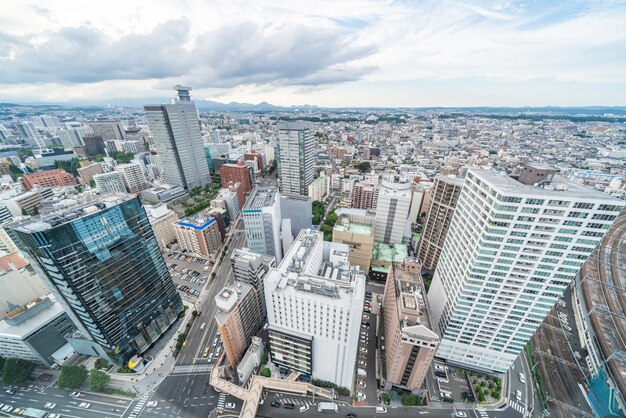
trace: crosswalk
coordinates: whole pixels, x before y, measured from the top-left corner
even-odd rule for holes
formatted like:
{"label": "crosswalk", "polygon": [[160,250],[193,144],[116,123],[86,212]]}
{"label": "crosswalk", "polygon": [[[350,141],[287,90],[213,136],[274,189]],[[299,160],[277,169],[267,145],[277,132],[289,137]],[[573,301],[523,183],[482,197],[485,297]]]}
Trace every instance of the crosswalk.
{"label": "crosswalk", "polygon": [[151,394],[146,394],[139,398],[137,403],[130,414],[129,413],[129,418],[133,418],[137,417],[139,413],[140,413],[148,399],[150,395]]}
{"label": "crosswalk", "polygon": [[475,411],[479,414],[481,418],[488,418],[489,416],[485,410],[481,409],[476,409]]}
{"label": "crosswalk", "polygon": [[217,408],[220,410],[223,410],[224,408],[227,395],[225,393],[221,393],[218,400],[217,404]]}
{"label": "crosswalk", "polygon": [[510,399],[508,403],[511,407],[520,413],[523,414],[525,413],[525,406],[515,401]]}
{"label": "crosswalk", "polygon": [[276,400],[277,400],[283,404],[285,404],[292,403],[292,404],[300,406],[305,405],[310,406],[315,405],[310,399],[294,398],[288,397],[284,397],[284,395],[280,393],[276,393]]}
{"label": "crosswalk", "polygon": [[198,373],[210,373],[213,365],[207,364],[201,364],[199,365],[180,365],[176,366],[172,369],[171,374],[177,374]]}

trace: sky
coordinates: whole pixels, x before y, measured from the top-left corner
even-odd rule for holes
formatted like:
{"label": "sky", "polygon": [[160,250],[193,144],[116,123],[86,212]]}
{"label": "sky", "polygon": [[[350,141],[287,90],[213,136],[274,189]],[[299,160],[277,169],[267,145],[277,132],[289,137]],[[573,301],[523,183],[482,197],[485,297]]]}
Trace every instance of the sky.
{"label": "sky", "polygon": [[282,106],[309,104],[328,107],[515,106],[545,106],[626,105],[626,1],[602,0],[477,1],[419,0],[344,0],[338,1],[272,0],[123,0],[91,1],[79,0],[3,0],[0,15],[0,102],[104,103],[124,99],[150,99],[161,101],[174,96],[173,84],[191,85],[193,99],[258,103],[263,101]]}

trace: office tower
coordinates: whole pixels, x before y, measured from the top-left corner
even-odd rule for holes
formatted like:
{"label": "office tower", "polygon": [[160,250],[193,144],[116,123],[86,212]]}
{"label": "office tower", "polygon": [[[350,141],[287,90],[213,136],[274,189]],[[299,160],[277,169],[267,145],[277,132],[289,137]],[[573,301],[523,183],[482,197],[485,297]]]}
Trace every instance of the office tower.
{"label": "office tower", "polygon": [[292,194],[306,196],[308,195],[308,185],[314,180],[315,166],[315,146],[311,124],[304,122],[283,122],[277,124],[278,131],[277,158],[280,182],[280,189],[282,194]]}
{"label": "office tower", "polygon": [[411,182],[406,179],[395,179],[390,176],[382,180],[378,188],[378,195],[376,213],[375,242],[390,244],[393,243],[401,243],[403,238],[403,233],[405,229],[411,204]]}
{"label": "office tower", "polygon": [[158,204],[154,206],[144,206],[149,219],[150,224],[158,244],[161,250],[166,249],[169,244],[173,243],[176,239],[176,233],[173,225],[178,219],[178,217],[174,211],[170,209],[169,210],[165,204]]}
{"label": "office tower", "polygon": [[89,185],[93,179],[93,176],[104,173],[103,169],[101,164],[97,163],[94,163],[77,169],[78,174],[84,184]]}
{"label": "office tower", "polygon": [[226,355],[231,367],[236,368],[241,358],[251,342],[252,337],[260,330],[263,323],[261,308],[258,302],[259,299],[255,288],[245,283],[237,283],[231,288],[225,288],[215,296],[217,310],[215,316],[216,324],[221,337]]}
{"label": "office tower", "polygon": [[461,192],[428,294],[432,323],[442,337],[437,355],[450,363],[488,372],[505,372],[522,350],[613,221],[625,202],[557,176],[553,170],[536,164],[524,167],[518,179],[493,171],[470,168]]}
{"label": "office tower", "polygon": [[31,122],[18,122],[14,125],[18,134],[25,142],[34,147],[43,148],[45,145],[41,136],[37,130]]}
{"label": "office tower", "polygon": [[56,169],[54,170],[48,170],[27,174],[22,177],[21,180],[25,190],[32,190],[33,188],[48,187],[59,187],[72,186],[77,184],[76,178],[72,175],[61,169]]}
{"label": "office tower", "polygon": [[127,164],[121,164],[116,166],[115,170],[121,173],[127,190],[131,193],[137,193],[150,187],[144,175],[143,170],[141,165],[137,163],[129,163]]}
{"label": "office tower", "polygon": [[364,297],[365,276],[357,270],[350,268],[346,245],[324,242],[322,233],[306,229],[300,233],[277,268],[270,270],[264,281],[268,321],[268,332],[272,361],[282,368],[300,371],[305,376],[332,382],[346,388],[352,388],[357,354],[358,340]]}
{"label": "office tower", "polygon": [[85,151],[87,156],[106,155],[106,150],[105,143],[101,135],[85,135],[82,139],[85,147]]}
{"label": "office tower", "polygon": [[0,320],[0,357],[25,359],[50,368],[55,363],[53,354],[64,346],[68,344],[64,336],[73,331],[75,327],[61,305],[54,300],[50,294],[48,296],[34,299],[27,304],[17,307]]}
{"label": "office tower", "polygon": [[367,214],[364,210],[350,209],[338,209],[336,212],[338,217],[332,233],[332,242],[346,244],[349,249],[349,260],[351,265],[360,267],[364,274],[369,274],[370,267],[374,242],[375,228],[375,218]]}
{"label": "office tower", "polygon": [[384,311],[385,357],[386,365],[385,390],[398,389],[413,391],[421,389],[435,355],[440,339],[438,335],[431,330],[426,303],[425,290],[420,273],[422,264],[415,258],[408,258],[402,263],[393,264],[389,269],[388,277],[386,281],[383,301]]}
{"label": "office tower", "polygon": [[435,179],[431,192],[431,201],[428,215],[422,233],[418,255],[424,267],[431,270],[435,269],[445,240],[464,181],[462,178],[437,175]]}
{"label": "office tower", "polygon": [[241,282],[246,283],[252,286],[256,289],[262,311],[263,319],[266,315],[266,309],[264,295],[264,287],[263,280],[271,268],[276,267],[275,257],[271,256],[255,253],[246,248],[235,249],[231,255],[230,260],[234,275],[235,280]]}
{"label": "office tower", "polygon": [[207,258],[219,250],[222,243],[222,237],[220,233],[216,217],[205,215],[196,215],[196,216],[184,218],[174,224],[174,230],[180,247],[184,250]]}
{"label": "office tower", "polygon": [[366,182],[357,182],[354,186],[351,203],[351,208],[362,209],[372,209],[374,201],[375,186]]}
{"label": "office tower", "polygon": [[281,210],[279,193],[277,187],[255,187],[247,200],[243,209],[243,216],[244,224],[248,245],[251,251],[262,254],[274,256],[279,263],[282,258],[282,253],[280,233],[281,219]]}
{"label": "office tower", "polygon": [[238,199],[237,192],[232,190],[228,188],[221,188],[218,193],[218,199],[222,200],[228,212],[229,217],[231,221],[235,221],[241,213]]}
{"label": "office tower", "polygon": [[117,171],[112,172],[93,175],[93,179],[99,192],[105,194],[116,192],[125,193],[126,191],[126,187],[122,173]]}
{"label": "office tower", "polygon": [[148,105],[144,106],[150,129],[154,138],[154,142],[162,161],[163,167],[163,177],[168,184],[181,186],[189,191],[199,186],[204,187],[211,183],[210,175],[205,156],[196,107],[189,97],[189,88],[178,89],[179,95],[179,100],[172,104],[156,105]]}
{"label": "office tower", "polygon": [[122,141],[126,139],[124,129],[119,121],[105,120],[98,120],[94,121],[90,121],[85,123],[92,129],[96,137],[100,137],[102,141],[115,140]]}
{"label": "office tower", "polygon": [[252,190],[252,183],[249,169],[243,162],[239,161],[235,164],[226,163],[222,165],[219,170],[221,179],[221,183],[223,187],[227,187],[231,183],[239,183],[241,184],[244,195],[248,193]]}
{"label": "office tower", "polygon": [[77,352],[88,355],[97,355],[121,363],[136,354],[142,354],[174,323],[183,306],[162,256],[139,198],[123,194],[112,194],[86,203],[80,203],[63,213],[52,213],[8,224],[7,230],[30,263],[78,328],[79,332],[68,340]]}

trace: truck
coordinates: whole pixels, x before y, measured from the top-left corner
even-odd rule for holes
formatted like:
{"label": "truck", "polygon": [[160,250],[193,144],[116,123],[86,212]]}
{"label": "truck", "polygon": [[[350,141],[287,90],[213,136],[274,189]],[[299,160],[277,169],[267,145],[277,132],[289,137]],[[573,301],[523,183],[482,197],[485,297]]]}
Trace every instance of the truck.
{"label": "truck", "polygon": [[327,412],[334,412],[334,413],[338,412],[338,406],[336,403],[332,402],[319,402],[318,405],[318,413]]}
{"label": "truck", "polygon": [[33,408],[26,408],[26,410],[20,415],[34,418],[44,418],[48,416],[48,412],[40,410]]}

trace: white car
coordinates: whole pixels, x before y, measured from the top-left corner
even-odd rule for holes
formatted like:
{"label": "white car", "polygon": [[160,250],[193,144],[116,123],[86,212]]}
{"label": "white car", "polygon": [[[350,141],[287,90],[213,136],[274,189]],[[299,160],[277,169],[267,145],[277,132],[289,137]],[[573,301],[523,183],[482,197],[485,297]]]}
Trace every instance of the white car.
{"label": "white car", "polygon": [[521,383],[525,384],[526,382],[525,375],[523,373],[519,373],[519,379]]}
{"label": "white car", "polygon": [[74,391],[69,394],[70,397],[78,397],[82,396],[82,393],[80,392]]}
{"label": "white car", "polygon": [[56,406],[56,404],[54,403],[47,402],[44,406],[44,408],[49,409],[54,409]]}
{"label": "white car", "polygon": [[79,408],[88,409],[90,408],[91,404],[87,402],[82,402],[79,404]]}
{"label": "white car", "polygon": [[366,348],[365,347],[361,347],[360,346],[359,351],[363,353],[367,353],[368,352]]}
{"label": "white car", "polygon": [[226,403],[225,405],[225,409],[234,409],[236,408],[236,404],[234,403]]}
{"label": "white car", "polygon": [[357,384],[365,388],[367,387],[366,383],[364,381],[360,380],[356,382],[358,383]]}
{"label": "white car", "polygon": [[299,410],[300,413],[303,413],[309,410],[309,406],[308,405],[304,405],[300,407]]}
{"label": "white car", "polygon": [[367,399],[365,394],[361,392],[357,392],[357,396],[361,401],[365,401]]}
{"label": "white car", "polygon": [[517,401],[520,402],[522,399],[522,394],[520,390],[516,390],[516,392],[515,396]]}
{"label": "white car", "polygon": [[146,404],[147,407],[156,407],[158,404],[158,402],[156,401],[151,401]]}
{"label": "white car", "polygon": [[53,413],[51,414],[50,414],[46,417],[49,418],[61,418],[61,416],[62,415]]}
{"label": "white car", "polygon": [[379,406],[377,407],[376,408],[376,413],[379,414],[385,414],[387,413],[387,409],[388,408]]}
{"label": "white car", "polygon": [[205,328],[206,324],[207,323],[202,323],[200,329],[203,330]]}

